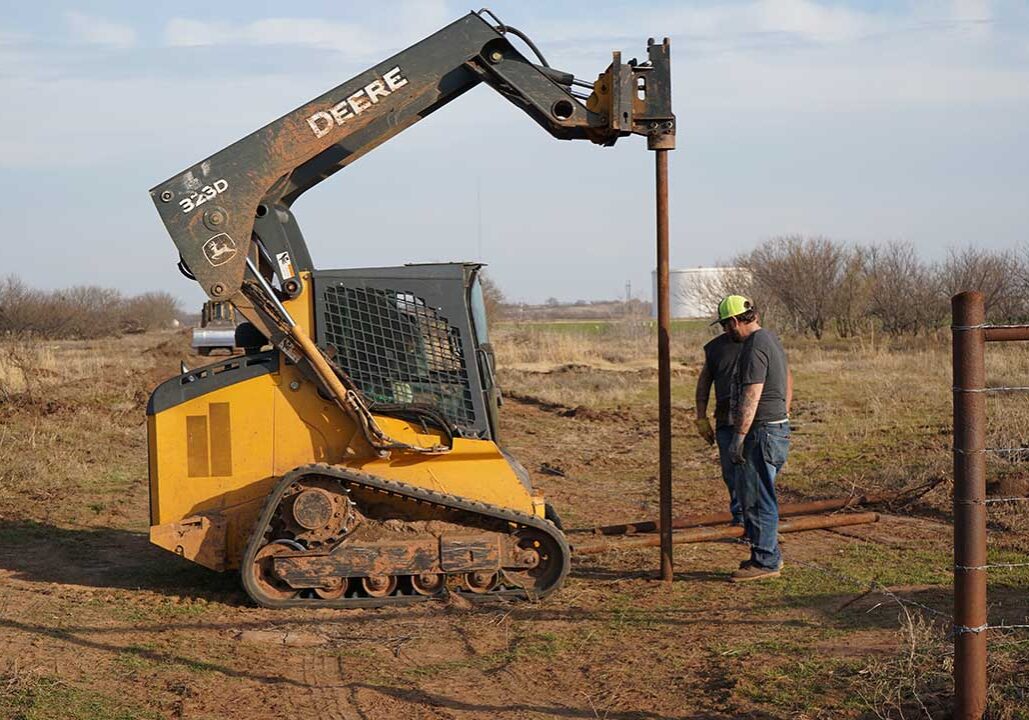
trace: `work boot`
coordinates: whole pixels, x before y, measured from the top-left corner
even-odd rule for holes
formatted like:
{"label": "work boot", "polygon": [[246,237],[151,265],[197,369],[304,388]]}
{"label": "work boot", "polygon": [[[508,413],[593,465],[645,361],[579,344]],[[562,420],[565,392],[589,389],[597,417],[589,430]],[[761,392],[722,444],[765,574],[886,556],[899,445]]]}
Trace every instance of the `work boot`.
{"label": "work boot", "polygon": [[750,562],[746,567],[740,568],[731,575],[730,582],[739,583],[777,577],[781,575],[781,565],[773,569],[760,566]]}
{"label": "work boot", "polygon": [[[751,566],[754,564],[752,560],[748,559],[739,563],[738,568],[742,570]],[[782,570],[784,563],[780,558],[778,565],[778,570]]]}

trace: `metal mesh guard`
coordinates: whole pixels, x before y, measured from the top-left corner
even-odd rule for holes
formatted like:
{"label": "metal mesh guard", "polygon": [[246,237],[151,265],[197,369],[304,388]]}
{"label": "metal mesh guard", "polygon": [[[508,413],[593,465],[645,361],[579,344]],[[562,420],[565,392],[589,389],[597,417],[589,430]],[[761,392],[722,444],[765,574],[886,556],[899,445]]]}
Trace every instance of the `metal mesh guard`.
{"label": "metal mesh guard", "polygon": [[459,330],[413,293],[336,284],[326,287],[324,297],[324,342],[335,350],[335,362],[349,375],[364,394],[374,402],[430,405],[439,410],[457,427],[474,426],[475,414]]}

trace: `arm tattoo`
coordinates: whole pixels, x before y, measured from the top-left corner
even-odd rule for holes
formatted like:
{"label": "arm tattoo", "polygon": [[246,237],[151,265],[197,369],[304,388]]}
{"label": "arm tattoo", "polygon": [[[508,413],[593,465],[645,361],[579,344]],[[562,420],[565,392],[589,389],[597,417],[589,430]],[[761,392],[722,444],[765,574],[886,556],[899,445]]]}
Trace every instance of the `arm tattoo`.
{"label": "arm tattoo", "polygon": [[739,417],[737,420],[736,431],[739,434],[747,434],[753,422],[763,390],[764,383],[757,383],[743,386],[740,400]]}
{"label": "arm tattoo", "polygon": [[698,378],[695,396],[696,415],[698,419],[706,416],[708,402],[710,395],[710,389],[713,382],[712,376],[705,364]]}

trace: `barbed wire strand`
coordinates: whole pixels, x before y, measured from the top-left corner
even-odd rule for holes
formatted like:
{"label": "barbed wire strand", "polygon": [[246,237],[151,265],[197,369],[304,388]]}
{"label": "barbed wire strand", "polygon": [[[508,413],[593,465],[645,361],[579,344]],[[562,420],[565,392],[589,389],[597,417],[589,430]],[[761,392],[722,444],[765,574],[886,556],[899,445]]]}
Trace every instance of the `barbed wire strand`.
{"label": "barbed wire strand", "polygon": [[989,447],[978,449],[973,449],[953,448],[952,451],[957,454],[964,455],[970,455],[992,453],[1023,453],[1029,455],[1029,446],[1020,446],[1018,447]]}
{"label": "barbed wire strand", "polygon": [[1029,567],[1029,562],[1024,563],[992,563],[983,565],[975,566],[954,565],[954,570],[963,571],[974,571],[985,570],[993,568],[999,568],[1003,569]]}
{"label": "barbed wire strand", "polygon": [[1016,496],[1016,497],[993,498],[977,499],[961,499],[957,498],[953,499],[953,504],[970,505],[985,505],[1012,502],[1029,502],[1029,497]]}
{"label": "barbed wire strand", "polygon": [[1029,330],[1029,325],[1019,324],[999,324],[981,323],[983,324],[969,325],[952,325],[950,330],[964,331],[980,329],[1022,329]]}

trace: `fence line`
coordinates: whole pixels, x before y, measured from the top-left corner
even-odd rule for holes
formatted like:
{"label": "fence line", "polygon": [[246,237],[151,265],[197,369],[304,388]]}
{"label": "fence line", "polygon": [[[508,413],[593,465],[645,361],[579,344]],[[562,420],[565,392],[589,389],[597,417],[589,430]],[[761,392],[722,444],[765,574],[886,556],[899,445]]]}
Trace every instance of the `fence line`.
{"label": "fence line", "polygon": [[954,615],[953,620],[955,704],[954,717],[958,720],[981,720],[986,710],[987,686],[987,635],[989,631],[1029,630],[1029,624],[989,624],[987,617],[987,570],[1029,567],[1029,563],[989,563],[987,559],[987,511],[989,505],[1029,501],[1027,497],[986,498],[986,455],[991,454],[1026,454],[1029,448],[999,448],[986,446],[986,396],[1029,391],[1029,386],[987,386],[985,379],[985,346],[987,342],[1029,341],[1029,325],[990,325],[985,322],[985,305],[983,295],[977,292],[964,292],[952,297],[953,436],[954,476],[953,500],[954,516]]}

